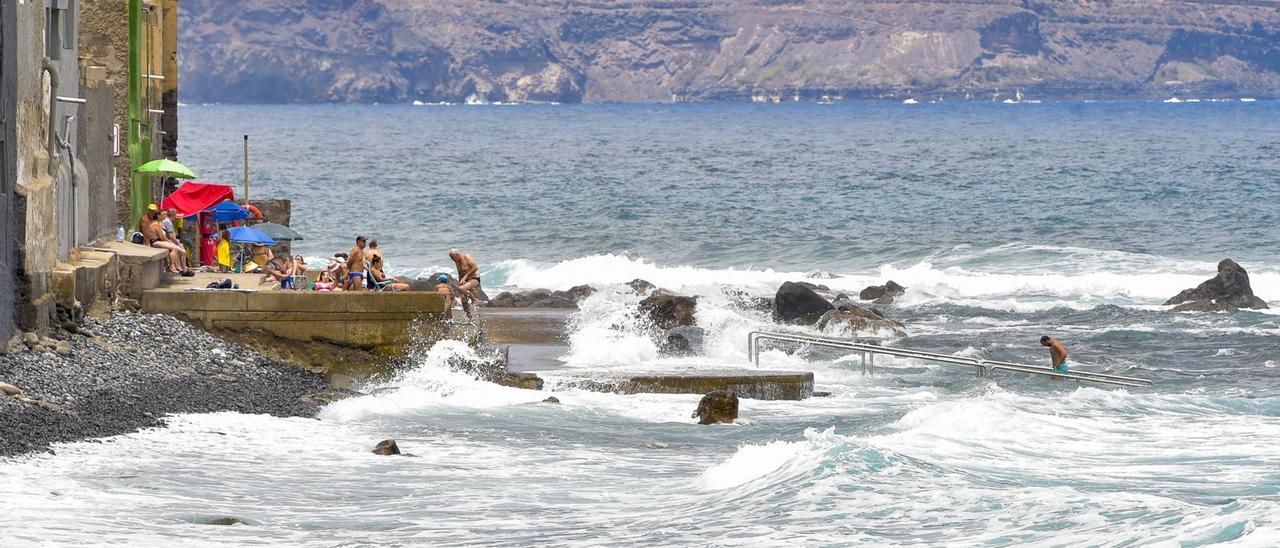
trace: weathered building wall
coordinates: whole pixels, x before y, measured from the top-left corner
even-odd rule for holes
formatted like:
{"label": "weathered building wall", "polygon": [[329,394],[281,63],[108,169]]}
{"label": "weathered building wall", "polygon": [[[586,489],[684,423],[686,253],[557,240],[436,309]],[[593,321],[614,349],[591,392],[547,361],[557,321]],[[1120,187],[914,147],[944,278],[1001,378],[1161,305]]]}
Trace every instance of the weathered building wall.
{"label": "weathered building wall", "polygon": [[[56,170],[54,184],[58,260],[67,260],[71,249],[78,243],[77,235],[83,233],[87,220],[84,199],[88,182],[84,173],[84,163],[78,145],[81,104],[54,100],[52,104],[52,130],[54,134]],[[60,2],[45,0],[46,16],[44,33],[45,56],[56,64],[58,72],[57,97],[78,98],[80,85],[79,62],[76,54],[78,5],[77,0],[64,0]]]}
{"label": "weathered building wall", "polygon": [[113,170],[113,141],[114,83],[107,79],[106,67],[101,66],[82,66],[81,97],[87,101],[82,110],[81,128],[78,146],[86,173],[88,183],[84,189],[83,199],[77,202],[87,206],[80,209],[86,217],[80,242],[95,241],[104,237],[113,237],[118,221]]}
{"label": "weathered building wall", "polygon": [[51,147],[48,130],[52,105],[51,90],[52,79],[43,68],[45,16],[44,2],[31,1],[15,5],[11,0],[6,0],[6,9],[14,10],[13,25],[9,28],[15,35],[10,43],[14,46],[12,99],[14,110],[13,124],[15,173],[14,180],[14,219],[13,234],[19,256],[13,272],[17,290],[19,326],[25,329],[41,329],[47,327],[53,315],[54,303],[50,290],[57,249],[57,232],[54,220],[54,180],[49,171]]}
{"label": "weathered building wall", "polygon": [[109,142],[112,151],[118,146],[121,153],[112,157],[109,169],[114,203],[112,216],[116,219],[129,219],[129,181],[131,170],[129,157],[125,152],[125,139],[128,126],[128,49],[127,0],[80,0],[79,53],[84,66],[104,66],[106,86],[112,91],[109,131],[120,143]]}
{"label": "weathered building wall", "polygon": [[14,72],[13,67],[16,55],[15,11],[11,0],[0,0],[0,344],[7,344],[14,332],[16,317],[16,288],[14,282],[14,269],[17,263],[16,248],[13,237],[15,222],[13,211],[14,192],[13,187],[16,178],[15,141],[12,137],[15,111],[13,102]]}

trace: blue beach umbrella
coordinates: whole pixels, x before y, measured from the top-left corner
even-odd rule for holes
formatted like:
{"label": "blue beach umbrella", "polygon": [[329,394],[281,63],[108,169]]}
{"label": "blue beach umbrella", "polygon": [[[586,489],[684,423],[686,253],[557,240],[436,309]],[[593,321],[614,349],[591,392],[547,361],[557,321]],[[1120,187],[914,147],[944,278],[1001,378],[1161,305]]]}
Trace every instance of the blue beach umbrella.
{"label": "blue beach umbrella", "polygon": [[213,213],[215,221],[219,223],[223,223],[242,220],[251,216],[251,213],[245,208],[237,204],[230,200],[225,200],[207,210]]}
{"label": "blue beach umbrella", "polygon": [[253,228],[240,226],[242,227],[233,227],[229,229],[230,241],[236,243],[272,246],[277,242],[260,231]]}

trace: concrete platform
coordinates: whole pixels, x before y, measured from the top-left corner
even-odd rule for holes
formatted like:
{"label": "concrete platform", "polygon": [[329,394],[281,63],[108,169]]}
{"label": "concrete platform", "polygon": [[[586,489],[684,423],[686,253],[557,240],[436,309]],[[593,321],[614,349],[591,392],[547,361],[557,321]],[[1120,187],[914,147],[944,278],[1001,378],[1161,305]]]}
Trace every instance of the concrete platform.
{"label": "concrete platform", "polygon": [[327,373],[340,373],[353,376],[383,371],[388,362],[406,355],[415,342],[439,340],[449,331],[444,297],[434,293],[395,292],[231,291],[202,291],[170,287],[144,291],[142,307],[145,312],[167,314],[196,324],[206,330],[269,354]]}
{"label": "concrete platform", "polygon": [[88,249],[77,249],[72,251],[71,256],[67,262],[56,264],[53,273],[53,289],[57,302],[70,308],[78,303],[86,312],[102,315],[107,313],[113,304],[119,282],[119,262],[117,253]]}
{"label": "concrete platform", "polygon": [[126,242],[118,242],[110,241],[94,249],[106,251],[116,255],[120,281],[119,292],[123,297],[141,303],[143,291],[160,287],[164,274],[167,251]]}

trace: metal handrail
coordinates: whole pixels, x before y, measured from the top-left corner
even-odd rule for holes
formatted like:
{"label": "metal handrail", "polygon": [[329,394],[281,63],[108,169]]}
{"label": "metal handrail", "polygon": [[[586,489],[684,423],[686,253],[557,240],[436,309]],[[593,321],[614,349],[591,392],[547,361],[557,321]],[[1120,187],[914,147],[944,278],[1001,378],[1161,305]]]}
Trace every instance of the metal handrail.
{"label": "metal handrail", "polygon": [[1000,370],[1072,379],[1081,381],[1131,387],[1152,386],[1154,382],[1147,379],[1092,372],[1076,372],[1060,373],[1049,367],[950,355],[918,350],[880,346],[879,339],[861,339],[865,341],[821,337],[801,334],[754,331],[748,335],[748,346],[749,360],[758,367],[760,354],[759,341],[767,339],[858,351],[864,358],[863,374],[870,372],[866,360],[870,355],[872,368],[875,355],[881,354],[975,367],[978,377],[987,377]]}

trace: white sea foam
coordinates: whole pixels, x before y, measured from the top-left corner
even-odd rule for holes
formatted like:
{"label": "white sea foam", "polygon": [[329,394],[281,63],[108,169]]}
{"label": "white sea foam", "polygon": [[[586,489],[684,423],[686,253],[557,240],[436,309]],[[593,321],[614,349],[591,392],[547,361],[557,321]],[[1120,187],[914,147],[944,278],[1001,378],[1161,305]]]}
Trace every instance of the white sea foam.
{"label": "white sea foam", "polygon": [[820,432],[811,428],[804,432],[805,440],[796,442],[776,441],[761,445],[746,445],[739,448],[735,454],[728,459],[704,471],[695,481],[698,486],[707,489],[727,489],[754,481],[785,468],[789,471],[808,470],[815,466],[825,453],[846,442],[844,438],[835,434],[833,426]]}
{"label": "white sea foam", "polygon": [[[869,266],[865,271],[844,273],[833,279],[808,277],[811,272],[791,272],[768,269],[720,269],[660,264],[650,260],[614,254],[596,255],[546,265],[523,260],[504,261],[493,269],[508,285],[521,288],[565,289],[584,284],[599,287],[622,284],[640,278],[672,291],[705,295],[715,294],[723,287],[739,287],[758,295],[769,295],[784,281],[805,281],[830,287],[831,291],[854,295],[866,286],[893,280],[910,288],[898,301],[899,307],[946,303],[1020,312],[1032,312],[1055,308],[1087,309],[1103,304],[1157,308],[1169,297],[1214,275],[1214,262],[1179,260],[1117,251],[1015,244],[979,250],[960,248],[938,253],[918,262]],[[1280,270],[1274,265],[1250,265],[1254,293],[1266,300],[1280,301]]]}

